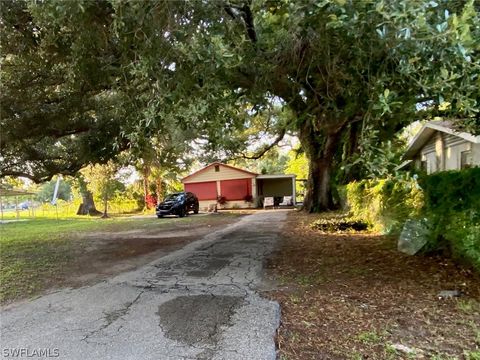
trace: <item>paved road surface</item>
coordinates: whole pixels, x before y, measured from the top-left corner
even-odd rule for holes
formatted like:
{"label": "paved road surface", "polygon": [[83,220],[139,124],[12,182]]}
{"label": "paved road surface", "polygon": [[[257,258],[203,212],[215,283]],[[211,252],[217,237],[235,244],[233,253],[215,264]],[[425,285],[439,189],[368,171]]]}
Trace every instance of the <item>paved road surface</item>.
{"label": "paved road surface", "polygon": [[36,351],[47,349],[51,355],[59,354],[58,359],[205,359],[275,359],[274,333],[279,323],[279,304],[260,297],[255,289],[261,280],[262,261],[275,245],[287,212],[277,210],[258,213],[244,217],[240,220],[154,262],[135,271],[125,273],[98,284],[77,289],[66,289],[5,309],[1,315],[1,357],[6,358],[13,351],[27,351],[31,355]]}

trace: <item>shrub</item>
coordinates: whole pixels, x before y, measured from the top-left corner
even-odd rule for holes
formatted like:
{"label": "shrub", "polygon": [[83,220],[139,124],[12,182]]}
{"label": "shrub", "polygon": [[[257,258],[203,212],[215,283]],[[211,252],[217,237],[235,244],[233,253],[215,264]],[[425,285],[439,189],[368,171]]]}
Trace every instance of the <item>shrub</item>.
{"label": "shrub", "polygon": [[418,184],[413,177],[365,180],[348,184],[345,191],[347,202],[353,219],[366,221],[372,229],[380,232],[399,233],[407,218],[422,218],[426,219],[431,230],[430,242],[426,246],[425,250],[446,251],[456,259],[462,262],[472,265],[480,270],[480,168],[473,168],[460,171],[446,171],[420,177]]}
{"label": "shrub", "polygon": [[478,270],[480,271],[480,223],[476,221],[465,212],[460,214],[459,214],[451,221],[446,223],[445,227],[445,231],[442,236],[445,240],[453,257],[460,262],[472,265]]}
{"label": "shrub", "polygon": [[433,225],[431,242],[428,248],[436,250],[446,250],[456,259],[462,262],[470,264],[480,270],[480,168],[472,168],[459,171],[451,171],[441,172],[421,178],[420,183],[425,193],[425,200],[424,215],[431,220]]}
{"label": "shrub", "polygon": [[252,195],[247,195],[244,197],[244,201],[248,203],[253,203],[253,202],[254,199]]}
{"label": "shrub", "polygon": [[227,202],[227,200],[225,196],[218,196],[217,199],[217,203],[221,205],[225,205]]}
{"label": "shrub", "polygon": [[311,224],[311,227],[316,230],[323,232],[349,232],[364,231],[368,229],[368,224],[364,222],[347,218],[322,218],[315,221]]}
{"label": "shrub", "polygon": [[459,171],[446,171],[422,177],[419,182],[425,193],[425,211],[449,216],[455,213],[480,209],[480,168],[472,168]]}
{"label": "shrub", "polygon": [[347,203],[353,219],[364,221],[374,230],[384,233],[399,233],[407,218],[419,216],[423,203],[423,194],[415,179],[408,177],[406,178],[399,178],[377,179],[363,180],[359,182],[353,182],[347,185],[346,192]]}

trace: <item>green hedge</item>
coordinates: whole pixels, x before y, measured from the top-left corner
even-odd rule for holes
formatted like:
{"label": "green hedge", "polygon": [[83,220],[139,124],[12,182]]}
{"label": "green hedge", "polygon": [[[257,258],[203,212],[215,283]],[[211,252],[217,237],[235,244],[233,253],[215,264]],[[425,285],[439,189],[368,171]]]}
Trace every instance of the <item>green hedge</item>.
{"label": "green hedge", "polygon": [[424,176],[419,179],[420,186],[424,189],[425,195],[425,209],[426,211],[447,216],[460,212],[467,211],[480,211],[480,168],[475,168],[467,169],[460,171],[446,171]]}
{"label": "green hedge", "polygon": [[411,177],[365,180],[348,184],[345,193],[352,216],[356,219],[366,221],[373,229],[383,233],[400,233],[406,218],[426,218],[431,227],[431,240],[428,249],[435,250],[441,249],[450,251],[455,258],[473,265],[480,270],[480,168],[473,168],[460,171],[449,171],[428,175],[421,176],[418,182]]}
{"label": "green hedge", "polygon": [[404,178],[372,179],[353,182],[346,186],[346,195],[347,201],[352,217],[359,220],[367,222],[373,230],[383,233],[395,233],[400,232],[407,218],[419,216],[423,205],[423,193],[415,179],[409,177]]}
{"label": "green hedge", "polygon": [[429,248],[448,250],[458,260],[471,264],[480,270],[480,168],[473,168],[460,171],[453,171],[441,172],[420,178],[419,182],[425,193],[425,204],[423,212],[432,224],[432,240]]}

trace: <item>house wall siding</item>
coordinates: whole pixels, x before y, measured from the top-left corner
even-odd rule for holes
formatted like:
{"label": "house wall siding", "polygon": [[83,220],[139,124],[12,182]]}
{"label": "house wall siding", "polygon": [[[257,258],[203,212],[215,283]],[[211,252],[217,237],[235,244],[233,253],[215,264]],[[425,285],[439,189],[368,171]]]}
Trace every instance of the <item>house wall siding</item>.
{"label": "house wall siding", "polygon": [[212,166],[199,173],[194,175],[187,179],[183,181],[185,184],[195,182],[215,181],[220,180],[228,180],[237,179],[254,178],[255,176],[254,174],[250,174],[245,172],[230,168],[225,166],[219,165],[219,170],[217,173],[215,170],[215,166]]}
{"label": "house wall siding", "polygon": [[449,146],[453,146],[457,145],[461,143],[468,142],[464,139],[450,134],[444,134],[445,143],[447,147]]}
{"label": "house wall siding", "polygon": [[421,150],[421,157],[422,161],[426,161],[427,167],[426,169],[429,174],[434,172],[438,170],[437,168],[436,153],[435,147],[436,143],[436,137],[434,136],[433,135]]}
{"label": "house wall siding", "polygon": [[473,161],[474,165],[480,165],[480,144],[474,144],[466,140],[454,135],[442,133],[437,131],[429,140],[421,150],[420,152],[422,161],[427,161],[427,172],[428,174],[444,170],[459,170],[461,167],[461,154],[465,151],[472,151]]}
{"label": "house wall siding", "polygon": [[425,145],[422,149],[421,152],[422,155],[427,154],[433,152],[435,152],[435,136],[432,136]]}
{"label": "house wall siding", "polygon": [[457,170],[461,168],[461,154],[463,151],[467,151],[471,149],[471,143],[465,140],[461,142],[457,142],[453,144],[456,144],[448,147],[447,146],[446,155],[446,165],[445,170]]}
{"label": "house wall siding", "polygon": [[474,167],[475,166],[480,166],[480,144],[473,144],[472,142],[471,147],[472,154]]}

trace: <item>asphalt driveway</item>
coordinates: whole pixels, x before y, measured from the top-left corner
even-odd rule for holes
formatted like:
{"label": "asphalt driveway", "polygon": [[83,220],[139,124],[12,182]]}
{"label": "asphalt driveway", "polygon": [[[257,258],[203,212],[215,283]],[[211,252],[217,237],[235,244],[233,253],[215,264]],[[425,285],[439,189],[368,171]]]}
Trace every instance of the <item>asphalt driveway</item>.
{"label": "asphalt driveway", "polygon": [[66,289],[5,309],[1,314],[1,357],[6,358],[30,358],[51,356],[62,359],[275,359],[274,333],[279,324],[279,304],[260,297],[256,290],[262,279],[262,260],[274,249],[287,212],[276,210],[256,213],[245,217],[137,270],[125,273],[94,285],[75,289]]}

